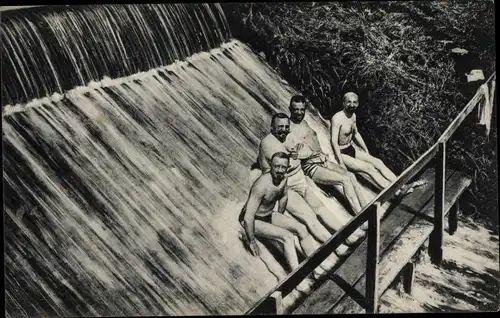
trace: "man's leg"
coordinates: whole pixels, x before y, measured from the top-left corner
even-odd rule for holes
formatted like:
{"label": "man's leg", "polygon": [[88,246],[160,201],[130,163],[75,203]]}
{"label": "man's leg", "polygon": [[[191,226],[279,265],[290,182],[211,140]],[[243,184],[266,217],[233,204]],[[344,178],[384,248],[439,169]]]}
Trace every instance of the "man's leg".
{"label": "man's leg", "polygon": [[353,186],[357,196],[358,197],[361,208],[362,210],[370,201],[366,199],[366,194],[356,177],[352,172],[348,172],[348,174],[350,177],[352,181]]}
{"label": "man's leg", "polygon": [[[257,238],[257,244],[261,252],[260,258],[263,262],[267,268],[276,278],[279,282],[287,276],[287,271],[283,267],[269,251],[264,244]],[[283,247],[281,242],[271,240],[270,242],[275,243],[274,245],[283,253]]]}
{"label": "man's leg", "polygon": [[[397,179],[397,176],[388,168],[386,166],[381,160],[368,154],[360,149],[356,153],[356,157],[366,162],[370,163],[386,178],[392,183]],[[397,193],[396,191],[396,196],[408,193],[413,192],[413,188],[416,187],[421,186],[426,183],[425,180],[418,180],[410,184],[403,185]]]}
{"label": "man's leg", "polygon": [[296,192],[292,190],[288,190],[288,199],[287,210],[302,223],[306,225],[311,234],[321,243],[325,242],[331,237],[331,233],[319,222],[315,213],[307,203],[302,196],[301,196]]}
{"label": "man's leg", "polygon": [[[345,212],[340,210],[334,211],[330,211],[316,195],[313,189],[308,186],[303,197],[312,210],[316,212],[318,216],[322,219],[324,223],[334,231],[338,231],[350,221],[352,217]],[[366,234],[361,230],[357,230],[346,240],[347,244],[353,244],[361,237]],[[347,251],[347,247],[341,245],[337,252],[344,255]]]}
{"label": "man's leg", "polygon": [[348,201],[352,210],[356,214],[360,212],[362,208],[360,202],[353,185],[351,178],[347,174],[347,169],[344,174],[336,170],[345,170],[340,168],[335,170],[329,169],[319,166],[311,177],[313,181],[319,184],[328,185],[332,185],[344,195]]}
{"label": "man's leg", "polygon": [[348,170],[350,170],[354,172],[362,175],[380,190],[382,190],[389,186],[391,182],[383,176],[381,174],[373,165],[365,161],[360,160],[347,155],[342,154],[342,158]]}
{"label": "man's leg", "polygon": [[359,202],[363,209],[365,205],[369,203],[369,202],[366,198],[365,193],[363,189],[358,181],[356,177],[353,173],[341,166],[337,163],[329,161],[325,162],[327,168],[331,170],[338,171],[343,174],[347,174],[349,176],[355,192]]}
{"label": "man's leg", "polygon": [[[293,233],[299,238],[301,246],[307,256],[311,255],[315,251],[321,246],[308,231],[306,226],[293,218],[280,213],[275,212],[272,216],[272,224],[285,229]],[[338,262],[338,258],[335,254],[331,254],[331,256],[327,258],[325,264],[319,265],[325,270],[329,270]]]}
{"label": "man's leg", "polygon": [[298,258],[295,247],[294,242],[294,237],[293,233],[285,229],[276,226],[270,223],[264,222],[259,220],[255,220],[255,226],[254,228],[256,237],[261,237],[273,240],[278,241],[283,244],[284,254],[291,271],[293,271],[299,265]]}
{"label": "man's leg", "polygon": [[373,156],[361,150],[356,150],[356,158],[369,163],[373,165],[385,178],[391,182],[396,181],[397,177],[380,159]]}

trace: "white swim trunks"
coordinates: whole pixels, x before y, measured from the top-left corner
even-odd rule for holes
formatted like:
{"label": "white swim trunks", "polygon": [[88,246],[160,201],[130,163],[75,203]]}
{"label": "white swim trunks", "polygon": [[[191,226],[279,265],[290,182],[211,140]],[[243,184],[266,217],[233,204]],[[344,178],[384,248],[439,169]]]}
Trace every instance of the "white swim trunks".
{"label": "white swim trunks", "polygon": [[299,165],[298,168],[290,172],[288,178],[288,189],[296,192],[301,196],[305,196],[306,188],[307,187],[306,178],[303,171]]}

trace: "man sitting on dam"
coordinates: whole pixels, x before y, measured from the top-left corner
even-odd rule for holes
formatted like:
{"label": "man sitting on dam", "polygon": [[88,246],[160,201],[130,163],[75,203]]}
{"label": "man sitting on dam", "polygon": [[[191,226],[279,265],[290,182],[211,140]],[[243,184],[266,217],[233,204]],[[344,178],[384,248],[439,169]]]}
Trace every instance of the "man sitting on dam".
{"label": "man sitting on dam", "polygon": [[[246,242],[252,254],[256,256],[260,256],[260,251],[256,241],[255,237],[261,237],[281,243],[283,245],[284,255],[292,272],[299,264],[294,241],[294,234],[299,238],[300,246],[307,256],[311,255],[320,245],[310,234],[305,226],[293,218],[284,214],[288,201],[288,180],[287,171],[289,167],[290,159],[288,154],[283,152],[275,152],[271,158],[269,171],[261,175],[253,184],[251,188],[246,202],[243,207],[239,216],[239,221],[246,233]],[[323,271],[331,269],[338,262],[338,258],[333,252],[320,266]],[[274,209],[277,204],[277,210]]]}
{"label": "man sitting on dam", "polygon": [[304,119],[306,111],[306,98],[300,95],[296,95],[291,98],[289,107],[290,113],[290,127],[291,133],[299,143],[300,151],[298,157],[302,162],[302,168],[306,176],[310,177],[317,184],[333,186],[343,194],[349,203],[352,210],[355,214],[361,212],[362,208],[368,203],[364,196],[363,192],[355,177],[345,168],[334,162],[328,160],[328,155],[323,153],[316,133]]}
{"label": "man sitting on dam", "polygon": [[[338,215],[337,211],[330,211],[326,208],[307,183],[306,177],[303,172],[300,161],[297,157],[299,150],[291,154],[290,163],[288,170],[288,198],[287,211],[301,222],[305,224],[313,236],[322,243],[326,242],[332,235],[323,224],[319,222],[318,217],[332,230],[337,231],[343,227],[350,219]],[[290,121],[288,116],[283,113],[277,113],[272,117],[271,124],[271,132],[260,141],[259,149],[258,162],[263,173],[267,173],[270,169],[272,155],[277,152],[289,152],[290,145],[298,145],[290,134]],[[364,232],[360,230],[356,232],[347,239],[347,244],[353,244],[362,236],[364,236]],[[345,245],[341,245],[336,251],[343,255],[347,249]]]}
{"label": "man sitting on dam", "polygon": [[[371,155],[364,141],[357,128],[355,112],[359,105],[359,100],[358,95],[352,92],[347,92],[343,98],[343,109],[335,114],[331,120],[331,142],[334,153],[340,165],[352,171],[361,175],[380,190],[387,188],[398,178],[381,160]],[[396,196],[403,195],[412,192],[415,187],[425,184],[425,180],[420,180],[404,186],[396,192]]]}

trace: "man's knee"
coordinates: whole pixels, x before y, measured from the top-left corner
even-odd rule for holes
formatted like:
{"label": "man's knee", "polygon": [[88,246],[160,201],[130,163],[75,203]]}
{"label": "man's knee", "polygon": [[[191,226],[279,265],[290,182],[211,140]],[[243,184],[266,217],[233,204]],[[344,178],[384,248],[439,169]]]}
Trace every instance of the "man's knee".
{"label": "man's knee", "polygon": [[344,174],[346,174],[350,171],[345,167],[340,165],[337,167],[335,168],[338,169],[339,173]]}
{"label": "man's knee", "polygon": [[373,164],[368,163],[364,163],[363,166],[363,170],[370,174],[374,174],[377,173],[377,170]]}
{"label": "man's knee", "polygon": [[284,244],[286,245],[290,244],[294,244],[294,237],[293,233],[289,232],[283,234],[282,239]]}
{"label": "man's knee", "polygon": [[346,174],[347,175],[342,176],[341,180],[340,181],[342,185],[344,188],[350,184],[351,182],[352,184],[351,178],[350,176]]}
{"label": "man's knee", "polygon": [[305,224],[300,223],[296,225],[297,234],[301,240],[302,239],[303,239],[310,235],[307,228]]}
{"label": "man's knee", "polygon": [[378,158],[373,158],[372,162],[375,167],[383,168],[385,166],[382,160]]}

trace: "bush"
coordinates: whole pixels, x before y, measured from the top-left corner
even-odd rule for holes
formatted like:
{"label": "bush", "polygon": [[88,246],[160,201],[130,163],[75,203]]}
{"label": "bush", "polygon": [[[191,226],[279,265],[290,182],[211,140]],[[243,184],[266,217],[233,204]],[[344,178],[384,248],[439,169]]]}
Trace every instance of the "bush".
{"label": "bush", "polygon": [[[225,10],[235,36],[265,54],[269,63],[285,78],[308,98],[327,120],[341,108],[341,98],[346,91],[355,91],[360,97],[359,128],[372,152],[384,160],[393,171],[400,173],[431,146],[465,105],[477,88],[477,84],[467,86],[462,70],[473,65],[464,65],[451,52],[451,48],[457,46],[467,49],[475,59],[474,66],[482,68],[488,77],[495,69],[494,6],[493,2],[393,2],[282,3],[244,3],[226,5]],[[497,208],[496,191],[496,126],[492,128],[489,142],[479,135],[472,118],[459,129],[449,145],[449,162],[470,172],[475,178],[470,201],[478,210],[496,215]]]}

